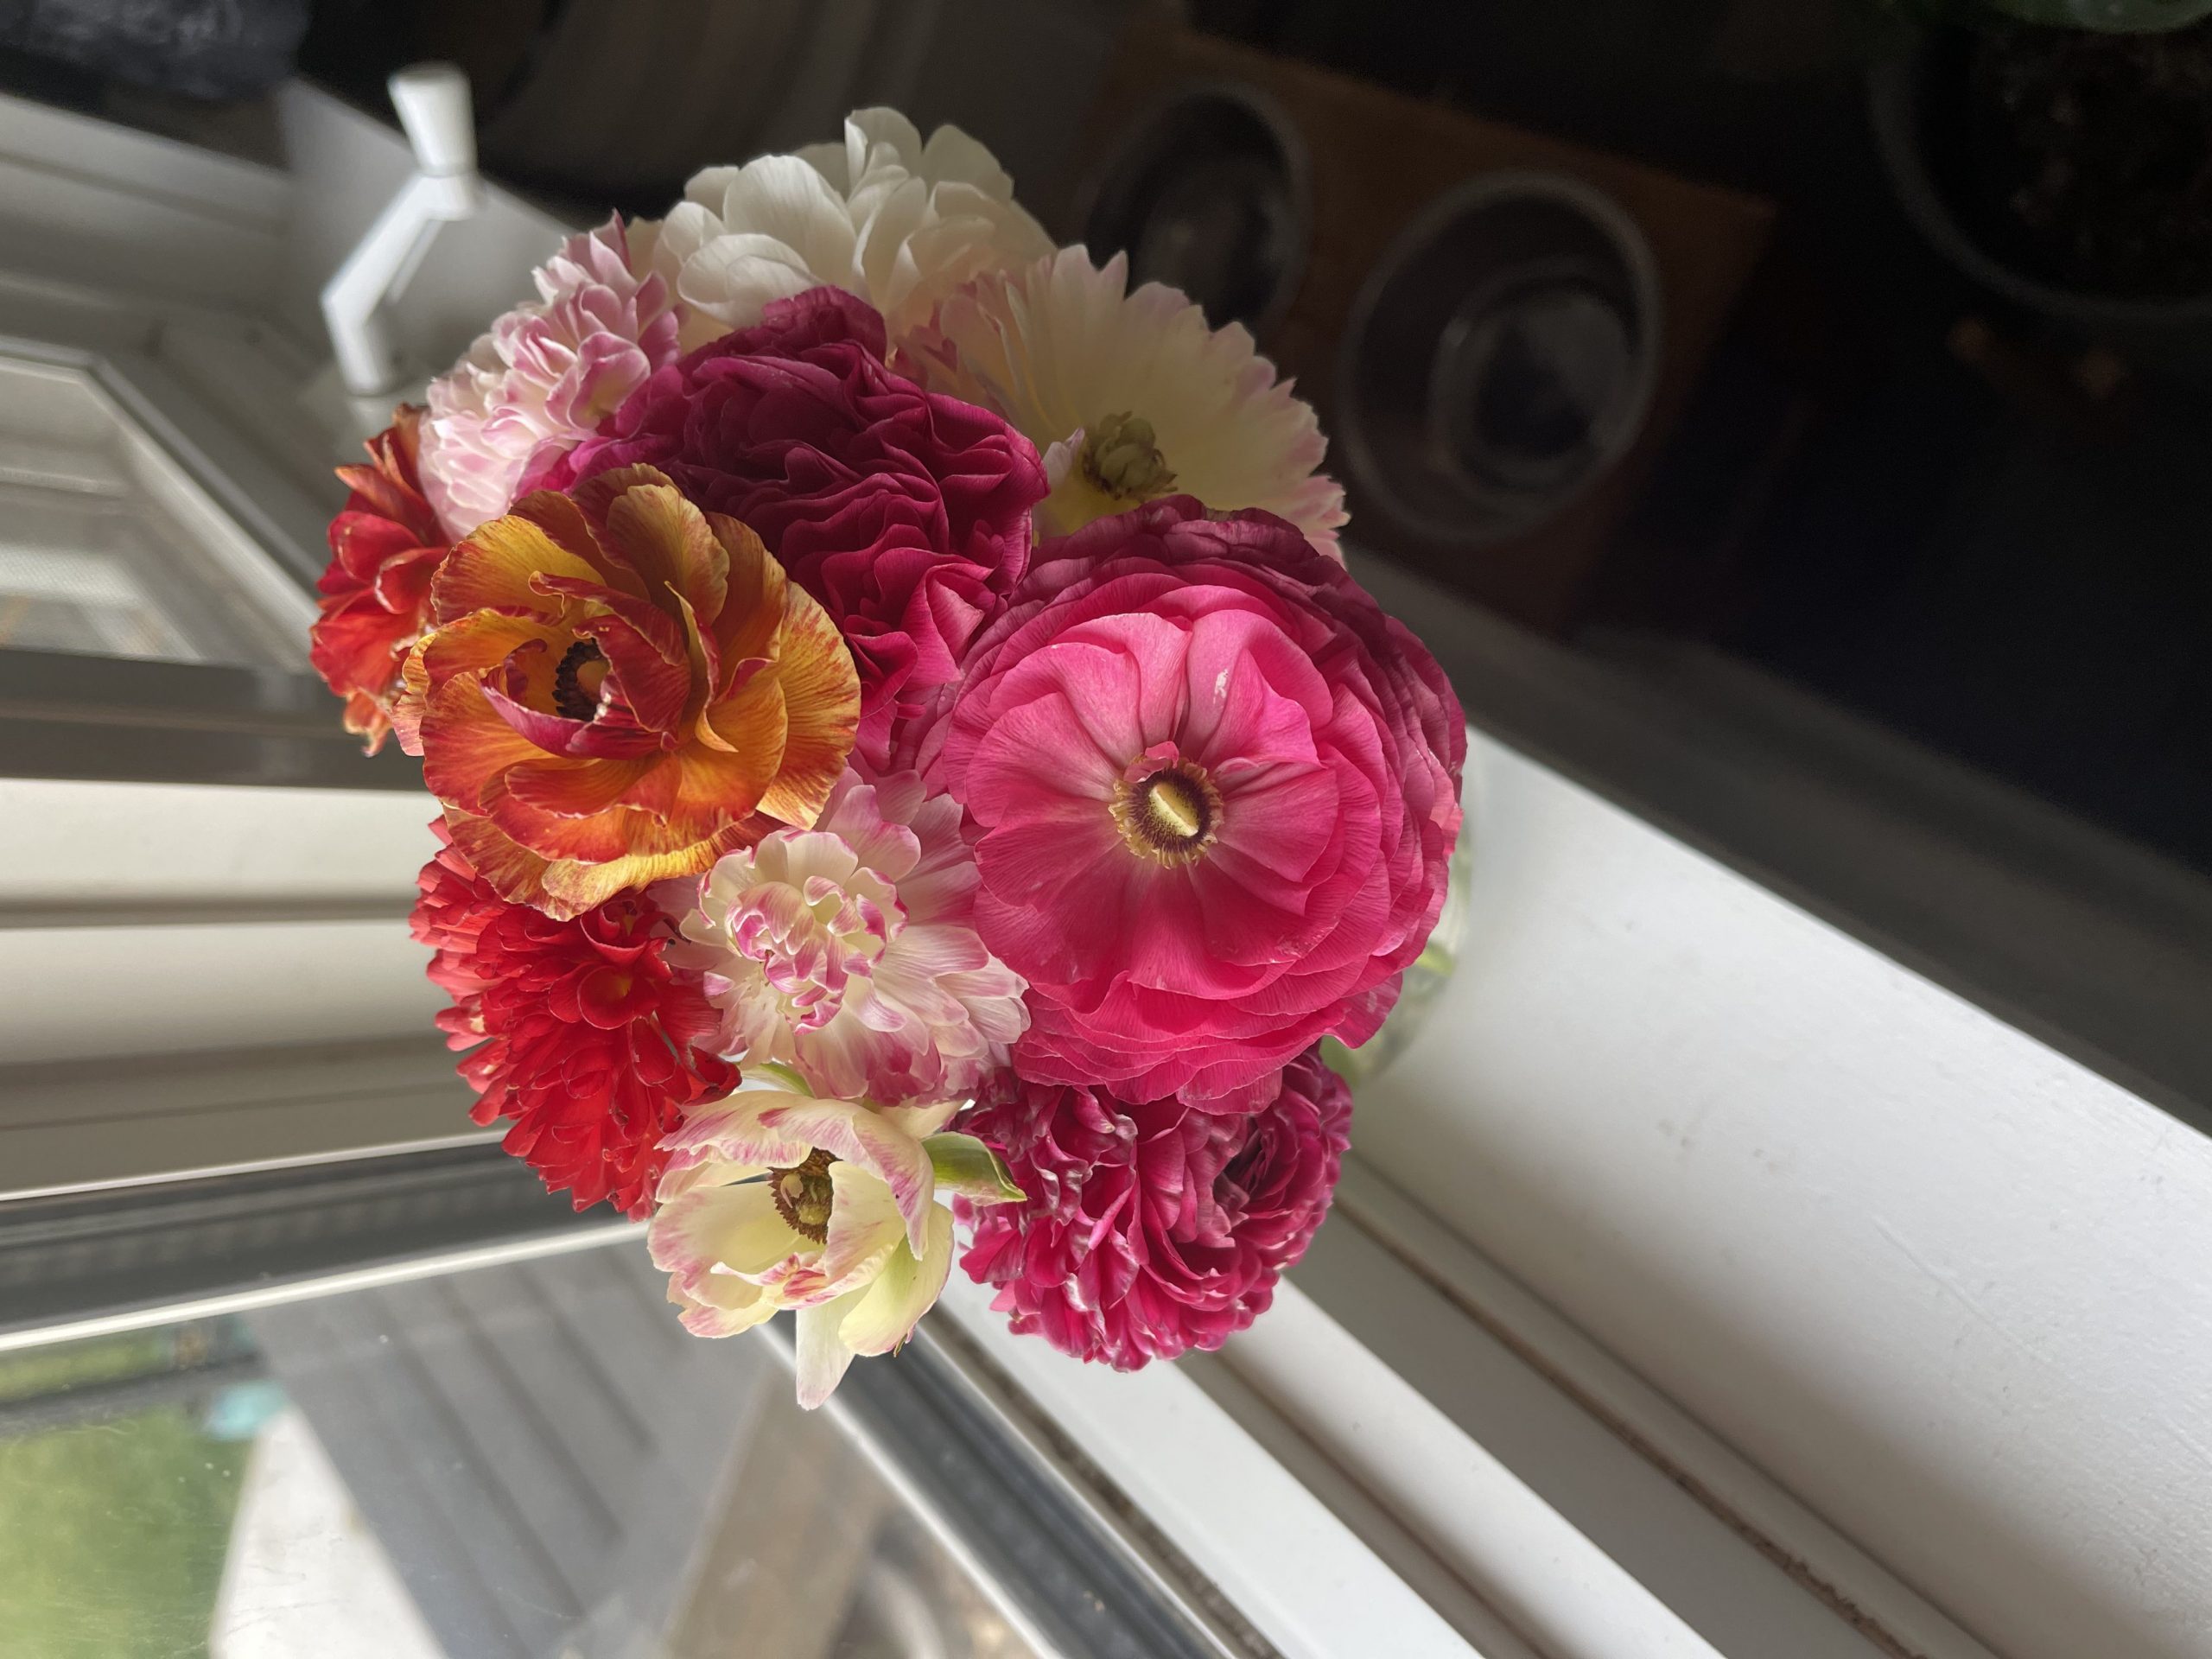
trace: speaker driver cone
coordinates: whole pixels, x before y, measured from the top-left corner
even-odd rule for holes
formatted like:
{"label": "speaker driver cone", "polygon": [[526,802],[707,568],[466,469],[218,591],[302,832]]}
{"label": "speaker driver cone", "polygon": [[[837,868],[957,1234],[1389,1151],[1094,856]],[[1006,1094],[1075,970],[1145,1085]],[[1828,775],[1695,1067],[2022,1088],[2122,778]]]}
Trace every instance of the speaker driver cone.
{"label": "speaker driver cone", "polygon": [[1287,310],[1304,273],[1313,218],[1305,153],[1292,124],[1257,90],[1223,83],[1190,87],[1153,106],[1126,128],[1083,193],[1079,220],[1084,241],[1097,260],[1122,251],[1129,256],[1131,283],[1160,282],[1189,295],[1216,328],[1236,321],[1262,334]]}
{"label": "speaker driver cone", "polygon": [[1364,490],[1401,526],[1438,539],[1482,546],[1540,525],[1605,474],[1633,442],[1650,407],[1659,361],[1659,298],[1655,262],[1639,229],[1606,195],[1567,175],[1505,172],[1484,176],[1446,194],[1417,219],[1374,269],[1353,307],[1338,360],[1338,435]]}

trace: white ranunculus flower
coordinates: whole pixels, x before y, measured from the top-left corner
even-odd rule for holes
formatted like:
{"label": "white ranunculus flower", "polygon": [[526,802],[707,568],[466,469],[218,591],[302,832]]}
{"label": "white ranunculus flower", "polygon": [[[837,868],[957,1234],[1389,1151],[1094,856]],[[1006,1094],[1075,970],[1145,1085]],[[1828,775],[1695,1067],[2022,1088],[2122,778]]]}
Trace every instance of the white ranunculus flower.
{"label": "white ranunculus flower", "polygon": [[1263,508],[1294,523],[1319,550],[1340,560],[1338,531],[1346,520],[1342,486],[1319,469],[1326,447],[1316,416],[1237,324],[1215,330],[1185,295],[1155,283],[1128,288],[1126,258],[1117,253],[1101,268],[1077,245],[1007,270],[987,272],[947,297],[931,321],[901,336],[893,365],[930,387],[996,411],[1039,448],[1053,488],[1035,515],[1040,533],[1054,537],[1166,494],[1192,494],[1214,511]]}
{"label": "white ranunculus flower", "polygon": [[1036,221],[1013,200],[1012,181],[987,149],[954,126],[940,126],[925,143],[911,121],[891,109],[868,109],[849,116],[843,142],[702,171],[687,186],[686,196],[658,226],[638,225],[632,234],[687,308],[683,343],[687,350],[758,321],[766,304],[826,283],[845,288],[881,312],[893,339],[926,318],[940,298],[978,274],[1022,264],[1051,251],[1052,244]]}

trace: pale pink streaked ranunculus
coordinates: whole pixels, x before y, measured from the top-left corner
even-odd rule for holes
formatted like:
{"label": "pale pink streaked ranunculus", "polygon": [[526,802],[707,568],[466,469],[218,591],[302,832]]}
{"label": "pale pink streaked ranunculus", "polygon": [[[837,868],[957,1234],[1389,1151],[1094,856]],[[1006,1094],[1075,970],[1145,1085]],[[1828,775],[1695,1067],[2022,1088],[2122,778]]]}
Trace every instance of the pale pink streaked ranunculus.
{"label": "pale pink streaked ranunculus", "polygon": [[430,385],[420,451],[425,491],[448,537],[457,539],[510,510],[526,471],[540,468],[590,432],[654,372],[679,353],[679,315],[667,280],[650,270],[632,271],[626,228],[618,214],[596,230],[573,237],[533,276],[541,298],[504,314],[453,370]]}
{"label": "pale pink streaked ranunculus", "polygon": [[963,802],[978,831],[977,928],[988,948],[1029,982],[1030,1028],[1012,1052],[1013,1068],[1030,1081],[1104,1087],[1134,1102],[1174,1094],[1216,1110],[1251,1108],[1270,1097],[1279,1068],[1325,1034],[1357,1046],[1376,1033],[1438,918],[1456,836],[1466,728],[1448,682],[1421,643],[1286,520],[1256,510],[1219,517],[1179,495],[1104,519],[1039,549],[1006,611],[966,654],[963,678],[907,737],[925,778]]}
{"label": "pale pink streaked ranunculus", "polygon": [[912,772],[863,782],[847,771],[812,830],[778,830],[753,848],[727,854],[708,872],[680,925],[686,942],[673,947],[676,961],[702,975],[709,999],[724,1014],[718,1051],[743,1065],[785,1063],[825,1095],[893,1104],[914,1098],[967,1095],[1027,1027],[1023,981],[987,950],[972,923],[977,871],[957,802],[928,793]]}
{"label": "pale pink streaked ranunculus", "polygon": [[811,1095],[791,1079],[763,1071],[724,1100],[698,1108],[661,1145],[668,1158],[647,1239],[654,1265],[671,1274],[669,1297],[694,1335],[738,1335],[787,1308],[797,1313],[798,1401],[810,1410],[828,1399],[855,1356],[890,1352],[906,1338],[944,1288],[953,1254],[953,1219],[939,1197],[990,1205],[1022,1196],[995,1155],[971,1136],[944,1131],[958,1103],[933,1101],[893,1111]]}

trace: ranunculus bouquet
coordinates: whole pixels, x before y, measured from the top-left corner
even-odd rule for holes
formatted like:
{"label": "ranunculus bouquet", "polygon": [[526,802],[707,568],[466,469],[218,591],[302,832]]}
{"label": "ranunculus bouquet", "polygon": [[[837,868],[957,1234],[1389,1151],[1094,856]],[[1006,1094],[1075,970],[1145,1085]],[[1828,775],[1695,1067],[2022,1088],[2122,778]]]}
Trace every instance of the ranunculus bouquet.
{"label": "ranunculus bouquet", "polygon": [[374,443],[334,525],[313,658],[372,751],[389,736],[416,755],[442,810],[415,917],[476,1111],[555,1190],[639,1217],[687,1327],[728,1336],[794,1309],[801,1403],[826,1399],[854,1356],[894,1350],[938,1297],[957,1254],[1019,1331],[1122,1369],[1221,1343],[1262,1312],[1325,1216],[1346,1146],[1351,1101],[1318,1047],[1373,1036],[1437,920],[1459,817],[1463,717],[1437,664],[1344,572],[1318,422],[1236,326],[1215,330],[1184,296],[1049,243],[988,153],[964,135],[863,111],[838,143],[701,174],[670,214],[574,237],[536,275],[538,298],[508,313]]}

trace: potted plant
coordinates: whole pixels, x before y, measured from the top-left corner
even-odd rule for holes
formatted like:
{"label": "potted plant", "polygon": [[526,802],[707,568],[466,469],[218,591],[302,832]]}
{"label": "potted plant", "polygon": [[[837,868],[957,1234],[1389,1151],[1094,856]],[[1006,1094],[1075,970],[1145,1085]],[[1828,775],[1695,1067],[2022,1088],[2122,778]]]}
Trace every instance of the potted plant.
{"label": "potted plant", "polygon": [[1877,67],[1870,86],[1873,129],[1904,207],[1936,247],[1978,282],[2072,329],[2172,366],[2212,363],[2212,0],[1891,0],[1918,26],[1914,50]]}

